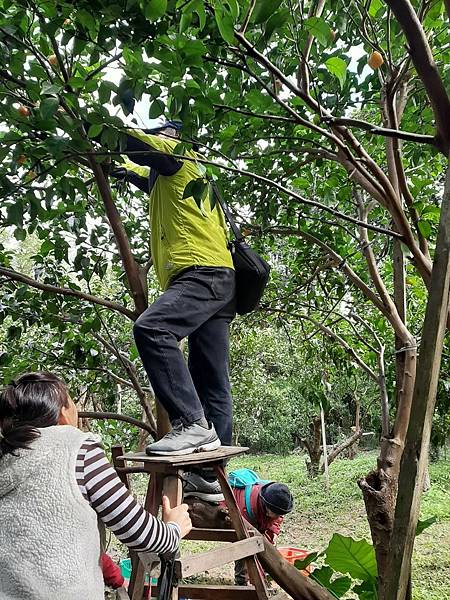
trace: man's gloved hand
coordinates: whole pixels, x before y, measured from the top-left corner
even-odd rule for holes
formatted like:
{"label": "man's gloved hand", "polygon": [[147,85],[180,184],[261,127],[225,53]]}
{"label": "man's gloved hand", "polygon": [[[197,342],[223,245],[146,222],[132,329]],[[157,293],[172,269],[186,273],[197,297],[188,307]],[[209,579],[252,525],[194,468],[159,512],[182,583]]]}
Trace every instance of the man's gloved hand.
{"label": "man's gloved hand", "polygon": [[127,175],[127,171],[124,167],[120,166],[112,165],[109,174],[112,177],[119,180],[125,180]]}

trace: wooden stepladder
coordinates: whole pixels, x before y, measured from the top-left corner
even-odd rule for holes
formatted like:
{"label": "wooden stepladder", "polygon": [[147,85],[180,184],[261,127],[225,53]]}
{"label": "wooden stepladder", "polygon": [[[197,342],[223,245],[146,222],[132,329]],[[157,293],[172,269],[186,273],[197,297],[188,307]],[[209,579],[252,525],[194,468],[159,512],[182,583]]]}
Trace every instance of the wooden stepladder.
{"label": "wooden stepladder", "polygon": [[[172,506],[182,503],[182,475],[193,468],[204,467],[212,468],[216,472],[228,509],[233,529],[204,529],[194,528],[185,539],[211,541],[230,542],[225,546],[208,552],[177,558],[175,568],[178,581],[196,575],[215,567],[221,566],[245,558],[251,585],[245,586],[199,584],[187,584],[181,583],[174,589],[172,600],[180,598],[226,600],[266,600],[268,595],[263,576],[255,556],[265,548],[261,536],[252,535],[248,532],[238,508],[223,467],[224,461],[247,452],[247,448],[237,447],[222,447],[215,451],[198,453],[185,456],[149,456],[144,453],[132,453],[123,455],[120,447],[114,447],[113,452],[113,463],[120,477],[128,488],[128,473],[144,472],[150,475],[145,502],[145,509],[156,516],[161,505],[163,495],[168,496]],[[143,595],[145,575],[150,573],[160,563],[157,555],[149,553],[137,555],[132,553],[132,575],[129,588],[130,600],[142,600]],[[155,597],[157,592],[154,586],[149,597]]]}

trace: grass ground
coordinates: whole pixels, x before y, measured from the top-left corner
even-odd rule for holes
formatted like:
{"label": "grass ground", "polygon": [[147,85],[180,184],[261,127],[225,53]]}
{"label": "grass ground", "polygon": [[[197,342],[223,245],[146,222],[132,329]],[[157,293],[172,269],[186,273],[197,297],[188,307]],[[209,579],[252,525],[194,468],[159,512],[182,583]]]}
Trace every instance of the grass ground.
{"label": "grass ground", "polygon": [[[361,494],[356,483],[357,479],[367,473],[376,464],[376,452],[362,452],[353,460],[344,459],[335,461],[330,467],[330,490],[326,491],[321,476],[315,480],[308,479],[303,457],[298,455],[250,455],[236,459],[229,464],[229,470],[239,467],[247,467],[253,469],[263,478],[281,481],[289,485],[295,497],[295,511],[286,517],[278,545],[287,545],[311,550],[324,550],[335,531],[359,539],[364,537],[370,541],[370,535]],[[443,459],[430,465],[431,488],[423,497],[421,519],[436,516],[437,522],[421,534],[416,541],[413,565],[414,600],[450,600],[450,459]],[[205,543],[184,542],[190,546],[190,551],[205,551]],[[231,577],[231,572],[221,571],[213,575],[222,578]],[[143,487],[138,482],[136,490]]]}

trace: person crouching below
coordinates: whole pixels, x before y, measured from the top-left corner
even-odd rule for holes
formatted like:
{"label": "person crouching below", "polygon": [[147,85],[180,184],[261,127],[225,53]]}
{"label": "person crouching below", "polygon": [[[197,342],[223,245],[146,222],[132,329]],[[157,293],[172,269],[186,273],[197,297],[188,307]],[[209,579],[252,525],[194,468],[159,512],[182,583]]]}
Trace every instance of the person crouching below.
{"label": "person crouching below", "polygon": [[167,497],[163,498],[163,520],[157,519],[136,503],[109,463],[96,437],[77,428],[77,410],[63,381],[51,373],[38,372],[23,375],[6,386],[0,395],[0,599],[5,600],[54,600],[104,600],[104,587],[101,568],[100,522],[110,528],[119,540],[137,552],[174,552],[178,547],[180,539],[188,533],[192,526],[186,503],[172,509]]}
{"label": "person crouching below", "polygon": [[[233,492],[235,496],[237,505],[243,517],[273,544],[274,544],[280,532],[284,517],[293,510],[293,497],[288,487],[284,484],[276,482],[272,482],[265,484],[254,484],[251,490],[249,502],[246,499],[246,488],[233,488]],[[235,564],[235,585],[247,585],[248,581],[248,576],[245,564],[245,560],[238,560]]]}

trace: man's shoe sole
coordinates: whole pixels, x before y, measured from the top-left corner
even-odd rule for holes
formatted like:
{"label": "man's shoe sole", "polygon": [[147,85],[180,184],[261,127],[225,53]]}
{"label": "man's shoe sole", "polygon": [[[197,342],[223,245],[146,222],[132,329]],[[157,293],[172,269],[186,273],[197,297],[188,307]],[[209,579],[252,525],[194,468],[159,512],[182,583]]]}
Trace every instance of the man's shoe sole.
{"label": "man's shoe sole", "polygon": [[223,494],[210,494],[201,492],[191,491],[189,492],[185,492],[184,495],[185,498],[194,497],[196,497],[203,500],[211,502],[219,502],[224,501],[224,498]]}
{"label": "man's shoe sole", "polygon": [[217,439],[212,442],[195,447],[187,448],[181,450],[173,451],[152,450],[147,447],[146,452],[148,454],[152,454],[164,456],[180,456],[192,454],[200,452],[212,451],[218,449],[221,445],[220,439]]}

